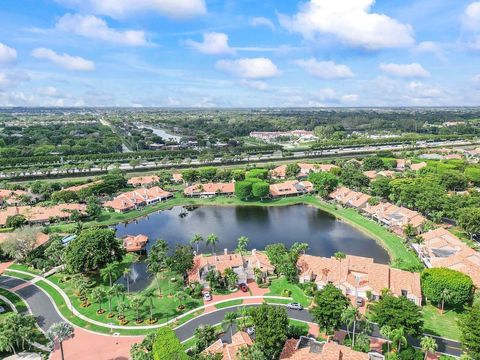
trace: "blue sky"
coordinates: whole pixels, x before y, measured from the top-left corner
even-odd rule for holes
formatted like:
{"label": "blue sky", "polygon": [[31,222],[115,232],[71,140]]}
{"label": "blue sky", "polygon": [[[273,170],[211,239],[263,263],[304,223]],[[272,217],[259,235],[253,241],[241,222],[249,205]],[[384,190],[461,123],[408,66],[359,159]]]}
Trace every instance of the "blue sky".
{"label": "blue sky", "polygon": [[258,0],[2,0],[0,7],[0,106],[151,106],[176,107],[379,106],[480,106],[480,1],[464,0]]}

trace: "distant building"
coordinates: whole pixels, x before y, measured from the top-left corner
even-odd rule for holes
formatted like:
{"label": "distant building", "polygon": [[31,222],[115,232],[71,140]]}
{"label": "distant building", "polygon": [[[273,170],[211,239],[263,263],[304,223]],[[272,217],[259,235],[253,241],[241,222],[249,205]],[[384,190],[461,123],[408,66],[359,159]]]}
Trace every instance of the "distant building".
{"label": "distant building", "polygon": [[295,180],[287,181],[282,183],[270,184],[270,194],[273,198],[302,195],[314,192],[314,188],[312,183],[308,181],[304,181],[300,182]]}
{"label": "distant building", "polygon": [[70,204],[61,204],[53,206],[16,206],[8,207],[0,211],[0,226],[6,226],[6,224],[8,217],[18,215],[23,215],[29,224],[46,224],[53,220],[69,220],[73,211],[77,211],[82,214],[86,214],[86,205],[82,204],[68,203]]}
{"label": "distant building", "polygon": [[[331,170],[334,168],[338,168],[338,166],[330,164],[320,164],[302,163],[298,163],[300,170],[299,175],[298,173],[298,178],[307,178],[310,173],[315,172],[313,173],[320,172],[326,172]],[[286,178],[286,173],[287,165],[280,165],[271,171],[271,177],[275,179],[282,179]]]}
{"label": "distant building", "polygon": [[128,179],[127,183],[132,186],[137,187],[143,186],[148,187],[153,185],[159,182],[160,178],[159,177],[155,175],[150,175],[152,176],[131,177],[133,178]]}
{"label": "distant building", "polygon": [[376,205],[371,205],[367,203],[363,211],[373,219],[389,227],[391,230],[399,235],[403,235],[403,232],[406,226],[410,225],[418,234],[421,230],[426,220],[424,216],[418,212],[404,207],[397,206],[388,202],[382,202]]}
{"label": "distant building", "polygon": [[95,181],[87,183],[81,185],[73,186],[62,189],[62,191],[68,191],[77,192],[84,189],[89,188],[95,185],[102,183],[102,180],[97,180],[99,181]]}
{"label": "distant building", "polygon": [[313,140],[317,138],[312,131],[300,130],[295,130],[291,131],[287,131],[281,132],[282,131],[270,132],[261,132],[255,131],[250,133],[249,136],[255,138],[265,141],[271,141],[277,139],[281,137],[286,137],[290,138],[297,137],[303,140]]}
{"label": "distant building", "polygon": [[184,189],[185,196],[196,197],[211,197],[217,195],[233,195],[235,190],[234,182],[230,183],[217,183],[195,184],[190,186]]}
{"label": "distant building", "polygon": [[345,187],[340,187],[328,195],[330,198],[341,203],[346,206],[352,207],[358,209],[362,209],[366,207],[371,196],[360,192],[357,192]]}
{"label": "distant building", "polygon": [[157,186],[149,188],[141,188],[131,191],[123,193],[117,196],[111,200],[104,203],[103,206],[105,208],[112,208],[116,212],[124,212],[132,210],[142,206],[154,204],[167,199],[171,198],[173,194]]}

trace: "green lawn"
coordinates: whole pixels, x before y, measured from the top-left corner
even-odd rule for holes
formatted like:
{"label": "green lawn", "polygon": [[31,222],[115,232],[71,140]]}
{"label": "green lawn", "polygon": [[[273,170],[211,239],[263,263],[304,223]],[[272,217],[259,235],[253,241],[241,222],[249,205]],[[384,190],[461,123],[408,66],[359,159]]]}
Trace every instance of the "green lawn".
{"label": "green lawn", "polygon": [[292,319],[289,319],[289,325],[297,327],[301,329],[307,333],[307,335],[309,330],[309,326],[307,323],[300,321]]}
{"label": "green lawn", "polygon": [[215,305],[215,308],[220,309],[228,307],[233,306],[239,305],[243,303],[243,299],[235,299],[233,300],[232,300],[221,303]]}
{"label": "green lawn", "polygon": [[[283,277],[273,280],[269,288],[270,292],[265,295],[272,296],[283,296],[283,292],[286,288],[291,291],[291,297],[293,298],[293,302],[297,302],[301,304],[305,307],[309,307],[311,300],[306,296],[301,288],[295,284],[290,283]],[[269,299],[268,302],[272,302],[270,301],[274,299]]]}
{"label": "green lawn", "polygon": [[448,310],[441,314],[437,308],[432,305],[426,305],[423,307],[424,329],[425,332],[433,335],[445,337],[455,340],[459,340],[461,333],[457,323],[459,313],[452,310]]}

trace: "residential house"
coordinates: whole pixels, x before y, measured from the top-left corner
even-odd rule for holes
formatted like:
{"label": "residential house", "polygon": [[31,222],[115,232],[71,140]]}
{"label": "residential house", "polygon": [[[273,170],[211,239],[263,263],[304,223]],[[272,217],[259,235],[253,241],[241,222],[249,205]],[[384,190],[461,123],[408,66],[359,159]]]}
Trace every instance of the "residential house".
{"label": "residential house", "polygon": [[332,341],[328,342],[320,342],[313,338],[303,336],[298,339],[289,339],[285,344],[280,356],[280,360],[383,360],[384,356],[380,353],[374,352],[365,353],[356,351],[348,347]]}
{"label": "residential house", "polygon": [[396,170],[399,171],[405,171],[410,162],[409,160],[401,159],[397,159]]}
{"label": "residential house", "polygon": [[[331,164],[321,164],[301,163],[296,164],[300,167],[300,171],[297,177],[300,178],[306,178],[312,172],[326,172],[331,170],[334,168],[338,168],[338,166]],[[271,171],[271,177],[275,179],[286,179],[286,173],[287,165],[280,165]]]}
{"label": "residential house", "polygon": [[405,227],[409,225],[417,232],[421,232],[422,227],[426,220],[424,216],[417,212],[404,207],[399,207],[388,202],[382,202],[374,206],[367,203],[367,205],[363,210],[367,215],[390,228],[393,231],[399,235],[403,235]]}
{"label": "residential house", "polygon": [[86,205],[82,204],[71,203],[67,204],[60,204],[58,205],[45,207],[41,206],[16,206],[8,207],[0,211],[0,226],[6,226],[6,224],[8,217],[18,215],[23,215],[29,224],[48,224],[52,219],[61,220],[68,220],[71,216],[73,211],[77,211],[82,214],[86,214]]}
{"label": "residential house", "polygon": [[395,176],[395,172],[394,171],[386,170],[382,171],[370,170],[371,171],[366,171],[362,173],[371,180],[373,180],[380,176],[382,176],[392,178]]}
{"label": "residential house", "polygon": [[146,246],[149,240],[147,235],[139,234],[137,235],[126,235],[122,237],[123,245],[126,251],[129,252],[139,252],[145,249]]}
{"label": "residential house", "polygon": [[352,207],[358,209],[362,209],[366,207],[371,196],[360,192],[357,192],[345,187],[339,187],[329,195],[330,198],[343,204],[343,205]]}
{"label": "residential house", "polygon": [[135,209],[142,206],[149,205],[171,198],[173,194],[169,192],[164,190],[157,186],[149,188],[141,188],[131,191],[123,193],[117,196],[111,200],[104,203],[103,206],[105,208],[112,208],[116,212],[124,212]]}
{"label": "residential house", "polygon": [[443,267],[453,269],[469,275],[472,279],[476,287],[480,289],[480,253],[469,247],[457,237],[444,228],[437,228],[437,229],[429,231],[421,235],[423,239],[422,244],[414,246],[420,257],[427,267]]}
{"label": "residential house", "polygon": [[160,178],[159,177],[155,175],[150,175],[152,176],[131,177],[133,178],[128,179],[127,183],[135,187],[141,187],[139,186],[145,187],[149,187],[159,182]]}
{"label": "residential house", "polygon": [[227,249],[225,249],[223,254],[206,256],[200,255],[196,255],[194,259],[194,265],[188,274],[188,278],[190,282],[197,281],[205,285],[207,284],[206,277],[209,272],[213,270],[219,271],[223,275],[226,269],[231,268],[238,276],[238,283],[245,283],[255,278],[255,269],[259,269],[262,273],[263,277],[273,272],[274,268],[270,263],[267,256],[263,253],[255,250],[252,250],[250,254],[244,255],[237,253],[228,253]]}
{"label": "residential house", "polygon": [[286,181],[282,183],[272,184],[270,186],[270,195],[275,198],[279,197],[294,196],[302,195],[314,192],[314,188],[312,183],[308,181],[304,181],[300,182],[296,180],[289,180],[291,181]]}
{"label": "residential house", "polygon": [[84,189],[89,188],[95,185],[102,183],[102,180],[99,180],[95,181],[83,184],[82,185],[72,186],[62,189],[62,191],[66,191],[77,192]]}
{"label": "residential house", "polygon": [[301,283],[313,281],[317,284],[318,288],[323,288],[326,284],[331,283],[342,291],[346,296],[360,297],[364,299],[368,298],[367,294],[371,293],[373,299],[379,299],[383,289],[390,289],[393,295],[398,296],[404,296],[419,306],[422,299],[419,274],[392,268],[387,265],[375,263],[373,259],[369,258],[347,255],[345,259],[330,258],[314,256],[303,254],[298,259],[297,266],[299,269],[299,279]]}
{"label": "residential house", "polygon": [[413,164],[410,165],[410,169],[413,171],[417,171],[427,166],[427,163],[423,162],[419,163]]}
{"label": "residential house", "polygon": [[183,181],[183,177],[181,173],[173,173],[172,176],[172,181],[175,183],[182,183]]}
{"label": "residential house", "polygon": [[233,195],[235,190],[233,181],[232,183],[217,183],[195,184],[185,188],[184,191],[185,196],[196,197],[211,197],[217,195]]}
{"label": "residential house", "polygon": [[0,206],[5,205],[18,205],[22,201],[22,197],[26,197],[32,195],[26,191],[22,190],[16,190],[0,189]]}
{"label": "residential house", "polygon": [[231,339],[231,343],[227,343],[220,339],[216,341],[208,347],[202,352],[205,355],[212,354],[210,355],[218,354],[222,354],[221,360],[237,360],[238,358],[237,354],[238,354],[240,348],[244,347],[248,347],[253,345],[253,341],[247,333],[242,331],[238,331],[233,335]]}
{"label": "residential house", "polygon": [[[36,242],[35,247],[37,247],[46,243],[49,239],[49,235],[44,233],[40,231],[38,231],[38,233],[36,235]],[[8,240],[12,233],[0,233],[0,244]]]}

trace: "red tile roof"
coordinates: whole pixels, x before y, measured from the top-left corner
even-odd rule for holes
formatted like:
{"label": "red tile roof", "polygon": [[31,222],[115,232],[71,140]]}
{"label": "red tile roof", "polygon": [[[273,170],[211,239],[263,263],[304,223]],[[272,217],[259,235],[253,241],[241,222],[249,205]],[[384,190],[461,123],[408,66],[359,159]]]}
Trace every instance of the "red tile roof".
{"label": "red tile roof", "polygon": [[150,176],[133,177],[127,180],[128,184],[129,184],[136,187],[137,186],[142,186],[151,185],[155,183],[159,182],[160,178],[156,175],[152,175]]}
{"label": "red tile roof", "polygon": [[103,206],[106,207],[110,207],[116,210],[123,211],[130,210],[143,205],[169,198],[173,196],[172,193],[168,192],[157,186],[149,188],[141,188],[131,191],[123,193],[119,195],[113,199],[104,203]]}
{"label": "red tile roof", "polygon": [[68,219],[71,215],[71,212],[76,210],[82,213],[86,213],[86,205],[72,203],[70,204],[61,204],[47,207],[37,206],[34,207],[30,206],[20,206],[8,207],[4,210],[0,210],[0,226],[6,226],[7,217],[17,215],[24,215],[28,222],[35,223],[45,223],[49,222],[50,218]]}
{"label": "red tile roof", "polygon": [[188,196],[204,196],[220,194],[234,194],[234,183],[207,183],[205,184],[195,184],[185,188],[183,193]]}
{"label": "red tile roof", "polygon": [[247,333],[242,331],[239,331],[232,336],[231,343],[225,343],[220,339],[215,342],[202,352],[205,354],[222,354],[222,360],[237,360],[237,356],[239,349],[243,347],[252,346],[253,343],[250,337]]}
{"label": "red tile roof", "polygon": [[123,245],[127,252],[136,252],[140,251],[144,249],[148,241],[148,236],[141,234],[137,234],[139,235],[127,235],[122,238],[123,242]]}
{"label": "red tile roof", "polygon": [[314,191],[313,184],[308,181],[304,181],[300,182],[295,180],[289,180],[291,181],[286,181],[282,183],[272,184],[270,186],[270,193],[273,197],[294,195],[298,195],[306,193],[310,193]]}

